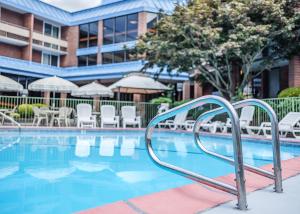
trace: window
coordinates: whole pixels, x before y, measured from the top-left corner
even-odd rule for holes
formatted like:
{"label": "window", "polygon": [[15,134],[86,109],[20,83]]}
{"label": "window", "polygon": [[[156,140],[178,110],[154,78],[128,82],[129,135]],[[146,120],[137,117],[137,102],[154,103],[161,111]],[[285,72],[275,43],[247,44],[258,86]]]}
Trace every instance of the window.
{"label": "window", "polygon": [[158,15],[154,13],[147,13],[147,31],[150,32],[154,32],[154,28],[158,21]]}
{"label": "window", "polygon": [[119,63],[130,61],[136,60],[136,58],[135,57],[131,55],[131,52],[126,50],[127,51],[122,50],[122,51],[111,52],[103,53],[102,56],[102,64],[106,64]]}
{"label": "window", "polygon": [[56,55],[52,55],[47,53],[43,53],[42,58],[42,64],[49,65],[53,66],[58,67],[59,63],[59,57]]}
{"label": "window", "polygon": [[92,23],[80,25],[79,38],[79,46],[80,48],[84,48],[93,47],[98,45],[98,22],[94,22]]}
{"label": "window", "polygon": [[130,15],[113,18],[104,20],[103,25],[103,44],[110,44],[119,43],[123,42],[136,40],[138,36],[138,14],[130,14]]}
{"label": "window", "polygon": [[55,26],[52,25],[48,23],[44,23],[44,34],[55,38],[59,38],[60,36],[60,31],[59,27]]}
{"label": "window", "polygon": [[78,67],[89,66],[97,65],[97,55],[95,54],[91,55],[79,56],[78,59]]}

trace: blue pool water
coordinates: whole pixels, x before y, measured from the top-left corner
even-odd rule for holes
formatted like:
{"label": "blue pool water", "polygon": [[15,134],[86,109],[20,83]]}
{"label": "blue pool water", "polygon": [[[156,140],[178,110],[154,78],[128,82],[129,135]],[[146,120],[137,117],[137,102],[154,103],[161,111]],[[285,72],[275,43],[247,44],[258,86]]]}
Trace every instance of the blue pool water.
{"label": "blue pool water", "polygon": [[[172,188],[192,183],[192,181],[159,168],[150,160],[145,149],[144,135],[143,131],[104,131],[98,132],[36,131],[32,132],[24,131],[20,133],[11,131],[0,131],[0,214],[17,214],[28,213],[32,214],[51,213],[71,213],[99,206],[106,204]],[[226,163],[203,154],[195,145],[192,134],[160,132],[154,135],[154,146],[158,155],[161,159],[213,178],[234,172],[233,167]],[[270,144],[250,141],[243,141],[244,158],[247,163],[257,166],[268,164],[272,162],[272,152]],[[228,156],[232,156],[232,144],[231,139],[207,136],[202,138],[204,144],[209,149]],[[289,145],[282,145],[282,160],[300,156],[300,147]]]}

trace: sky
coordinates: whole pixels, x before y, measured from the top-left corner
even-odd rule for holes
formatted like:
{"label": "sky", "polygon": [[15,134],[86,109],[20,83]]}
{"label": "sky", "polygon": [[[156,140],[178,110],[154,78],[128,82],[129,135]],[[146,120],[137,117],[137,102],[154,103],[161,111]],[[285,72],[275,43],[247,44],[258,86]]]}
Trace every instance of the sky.
{"label": "sky", "polygon": [[102,0],[41,0],[45,2],[53,5],[64,9],[70,11],[76,11],[88,8],[98,6],[96,5],[100,5]]}

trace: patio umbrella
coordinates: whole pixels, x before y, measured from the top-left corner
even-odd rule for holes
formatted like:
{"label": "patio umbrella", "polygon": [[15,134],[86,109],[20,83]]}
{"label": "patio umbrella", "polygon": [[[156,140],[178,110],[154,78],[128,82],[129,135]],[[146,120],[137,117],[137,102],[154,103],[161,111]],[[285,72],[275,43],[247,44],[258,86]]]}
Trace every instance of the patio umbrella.
{"label": "patio umbrella", "polygon": [[0,91],[11,92],[19,92],[23,91],[23,86],[19,83],[12,79],[2,75],[0,75]]}
{"label": "patio umbrella", "polygon": [[[71,82],[67,80],[60,78],[56,76],[52,76],[54,77],[49,77],[41,79],[40,79],[29,84],[28,89],[32,91],[49,92],[53,92],[53,98],[55,98],[55,93],[70,93],[74,90],[78,88],[78,86]],[[54,103],[53,101],[53,105],[55,105]]]}
{"label": "patio umbrella", "polygon": [[170,88],[159,82],[149,76],[142,74],[141,74],[134,73],[127,76],[113,84],[109,87],[111,89],[117,92],[122,93],[143,94],[151,94],[158,93],[162,92],[166,90],[170,90]]}
{"label": "patio umbrella", "polygon": [[113,97],[114,94],[113,94],[112,90],[105,86],[96,82],[92,82],[92,83],[85,85],[77,89],[73,90],[72,95],[73,96],[80,97],[84,97],[88,98],[92,97],[94,100],[94,104],[93,109],[96,111],[99,107],[99,103],[100,97]]}
{"label": "patio umbrella", "polygon": [[85,85],[72,91],[72,96],[81,97],[93,97],[91,98],[98,97],[113,97],[113,93],[111,89],[96,82],[92,82],[92,83]]}
{"label": "patio umbrella", "polygon": [[78,86],[71,82],[67,80],[60,78],[56,76],[52,76],[54,77],[43,78],[45,79],[40,79],[29,84],[28,89],[32,91],[51,92],[66,93],[70,93],[74,90],[78,88]]}

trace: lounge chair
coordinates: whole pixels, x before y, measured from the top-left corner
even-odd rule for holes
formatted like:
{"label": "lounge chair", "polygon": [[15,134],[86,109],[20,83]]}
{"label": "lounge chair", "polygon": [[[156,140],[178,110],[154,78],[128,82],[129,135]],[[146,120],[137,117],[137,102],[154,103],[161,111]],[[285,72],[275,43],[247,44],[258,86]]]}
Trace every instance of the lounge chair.
{"label": "lounge chair", "polygon": [[92,115],[92,106],[89,104],[78,104],[77,107],[77,127],[80,128],[87,128],[85,127],[91,128],[95,128],[96,126],[96,117]]}
{"label": "lounge chair", "polygon": [[62,107],[59,109],[59,113],[57,117],[52,118],[51,124],[53,125],[56,121],[58,125],[60,127],[63,122],[66,127],[68,127],[70,124],[70,116],[72,112],[72,109],[71,109],[67,107]]}
{"label": "lounge chair", "polygon": [[[242,108],[240,117],[239,118],[240,123],[240,127],[242,130],[246,130],[248,134],[249,134],[253,133],[248,128],[253,120],[255,109],[255,107],[253,106],[247,106]],[[225,126],[223,126],[223,132],[225,133],[229,131],[227,130],[232,128],[232,126],[231,121],[228,117]]]}
{"label": "lounge chair", "polygon": [[167,103],[163,103],[159,106],[158,111],[157,115],[158,114],[160,114],[168,110],[169,110],[169,104]]}
{"label": "lounge chair", "polygon": [[188,111],[184,111],[184,112],[179,113],[175,116],[174,120],[167,120],[164,122],[158,124],[158,127],[161,128],[168,128],[172,130],[183,129],[185,129],[189,131],[193,130],[193,125],[194,127],[195,121],[193,120],[186,120],[188,113]]}
{"label": "lounge chair", "polygon": [[[291,133],[295,138],[300,139],[300,135],[295,134],[298,133],[300,133],[300,112],[289,112],[279,123],[279,132],[281,137],[286,137],[288,133]],[[257,134],[260,134],[262,132],[265,137],[271,137],[271,135],[267,133],[270,132],[271,132],[271,123],[269,122],[263,122],[259,127],[251,126],[246,127],[252,131],[255,130],[257,131]]]}
{"label": "lounge chair", "polygon": [[208,131],[207,130],[211,133],[216,133],[219,129],[222,133],[223,132],[225,124],[224,122],[218,121],[212,121],[212,120],[214,116],[210,116],[212,117],[209,117],[204,120],[200,123],[200,128],[201,126],[202,130]]}
{"label": "lounge chair", "polygon": [[134,106],[123,106],[121,109],[122,116],[122,120],[123,128],[125,128],[129,125],[130,126],[138,126],[138,128],[141,128],[141,117],[136,115],[136,107]]}
{"label": "lounge chair", "polygon": [[46,125],[48,125],[48,114],[42,111],[37,107],[33,107],[32,109],[34,114],[33,124],[31,125],[35,126],[33,125],[39,126],[43,120],[44,122],[45,120]]}
{"label": "lounge chair", "polygon": [[105,125],[109,125],[116,126],[118,129],[119,127],[119,116],[116,116],[116,111],[115,106],[109,105],[105,105],[101,106],[101,128],[104,128]]}

